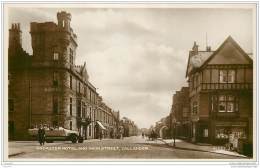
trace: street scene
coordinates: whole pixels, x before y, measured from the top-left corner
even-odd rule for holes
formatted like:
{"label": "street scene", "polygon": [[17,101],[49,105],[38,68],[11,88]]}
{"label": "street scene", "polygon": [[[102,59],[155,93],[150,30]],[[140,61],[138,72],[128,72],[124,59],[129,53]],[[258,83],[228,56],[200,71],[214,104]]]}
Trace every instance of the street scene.
{"label": "street scene", "polygon": [[9,151],[10,149],[9,157],[13,159],[36,158],[46,159],[47,158],[56,159],[54,158],[83,159],[87,158],[92,159],[192,159],[199,159],[203,158],[212,159],[249,159],[242,155],[238,154],[234,152],[230,152],[226,150],[220,146],[196,145],[180,140],[176,140],[176,146],[177,147],[173,148],[173,140],[164,141],[160,139],[153,141],[147,139],[149,138],[143,138],[140,136],[134,136],[121,139],[109,139],[97,140],[99,139],[88,140],[83,143],[79,144],[73,144],[69,142],[58,142],[41,146],[36,142],[28,141],[24,142],[15,142],[9,143]]}
{"label": "street scene", "polygon": [[4,151],[9,160],[30,159],[137,159],[218,159],[237,160],[241,159],[252,160],[255,155],[255,114],[254,83],[255,77],[253,64],[255,59],[253,25],[254,7],[228,9],[224,8],[177,8],[165,6],[160,8],[86,8],[36,8],[28,7],[8,8],[8,73],[8,108],[6,126],[8,125],[8,151]]}

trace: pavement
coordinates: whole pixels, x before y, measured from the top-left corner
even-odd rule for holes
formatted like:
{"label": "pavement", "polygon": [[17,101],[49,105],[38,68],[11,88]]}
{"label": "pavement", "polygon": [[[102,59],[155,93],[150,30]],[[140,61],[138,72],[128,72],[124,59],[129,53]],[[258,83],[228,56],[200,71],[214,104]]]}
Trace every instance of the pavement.
{"label": "pavement", "polygon": [[[202,143],[196,143],[196,144],[185,141],[184,140],[176,139],[175,142],[175,148],[178,149],[188,150],[199,151],[205,152],[216,153],[226,155],[235,156],[245,158],[247,158],[247,156],[242,155],[234,151],[232,151],[226,150],[224,146],[215,146],[210,144]],[[173,147],[174,145],[174,140],[172,139],[157,139],[163,142],[169,146]]]}
{"label": "pavement", "polygon": [[175,149],[172,145],[173,140],[164,140],[160,139],[151,141],[146,138],[142,138],[141,136],[134,136],[121,139],[104,139],[100,140],[96,139],[86,140],[82,143],[76,143],[74,144],[68,141],[62,141],[51,143],[47,143],[43,146],[40,146],[38,142],[34,141],[10,141],[8,145],[9,147],[9,159],[26,159],[26,158],[35,160],[40,159],[84,159],[250,159],[240,155],[230,154],[220,152],[212,146],[200,145],[193,144],[180,140],[176,140],[176,145]]}

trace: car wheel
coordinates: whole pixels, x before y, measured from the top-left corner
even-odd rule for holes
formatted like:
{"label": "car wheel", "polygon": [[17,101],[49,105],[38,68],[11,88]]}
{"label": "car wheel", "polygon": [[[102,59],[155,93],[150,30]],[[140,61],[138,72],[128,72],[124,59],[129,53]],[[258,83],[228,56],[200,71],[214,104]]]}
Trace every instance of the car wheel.
{"label": "car wheel", "polygon": [[72,143],[76,143],[77,141],[77,136],[75,135],[71,135],[71,137],[70,138]]}

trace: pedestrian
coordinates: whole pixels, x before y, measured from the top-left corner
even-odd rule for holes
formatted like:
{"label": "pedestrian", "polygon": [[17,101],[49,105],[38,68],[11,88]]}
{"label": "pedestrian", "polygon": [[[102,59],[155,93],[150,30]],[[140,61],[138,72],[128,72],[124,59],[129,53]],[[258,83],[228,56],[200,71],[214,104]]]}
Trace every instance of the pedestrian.
{"label": "pedestrian", "polygon": [[142,138],[144,138],[144,132],[142,132]]}
{"label": "pedestrian", "polygon": [[102,129],[99,134],[99,137],[101,141],[102,139]]}
{"label": "pedestrian", "polygon": [[45,139],[45,131],[42,125],[40,125],[40,127],[38,131],[38,139],[41,146],[44,145]]}

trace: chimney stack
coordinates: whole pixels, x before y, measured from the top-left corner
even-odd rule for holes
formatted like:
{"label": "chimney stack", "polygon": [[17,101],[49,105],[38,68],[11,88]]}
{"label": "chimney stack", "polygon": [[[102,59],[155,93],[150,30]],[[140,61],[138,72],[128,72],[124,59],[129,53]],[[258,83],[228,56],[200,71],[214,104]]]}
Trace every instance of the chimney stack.
{"label": "chimney stack", "polygon": [[194,53],[194,55],[197,55],[198,53],[198,44],[197,46],[196,41],[194,41],[194,44],[192,49]]}

